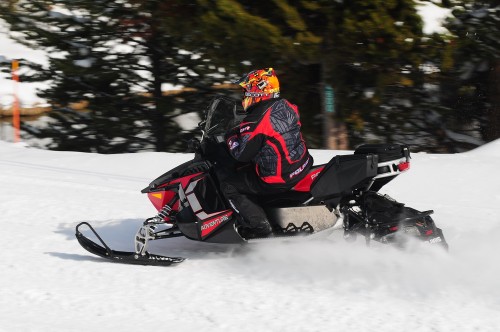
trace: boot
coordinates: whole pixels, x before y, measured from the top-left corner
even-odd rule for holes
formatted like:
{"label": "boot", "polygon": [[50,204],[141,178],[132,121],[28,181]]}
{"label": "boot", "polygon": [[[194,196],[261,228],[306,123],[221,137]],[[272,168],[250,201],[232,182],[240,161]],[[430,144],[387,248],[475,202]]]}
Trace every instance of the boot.
{"label": "boot", "polygon": [[252,227],[242,227],[238,230],[241,236],[246,239],[263,238],[270,237],[268,236],[272,235],[273,230],[268,220],[264,219],[258,226]]}

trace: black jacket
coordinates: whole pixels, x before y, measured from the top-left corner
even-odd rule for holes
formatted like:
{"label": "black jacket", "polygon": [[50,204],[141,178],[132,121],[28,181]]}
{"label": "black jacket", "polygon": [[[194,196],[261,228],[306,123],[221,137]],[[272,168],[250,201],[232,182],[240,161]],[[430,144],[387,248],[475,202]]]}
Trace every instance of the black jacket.
{"label": "black jacket", "polygon": [[279,98],[261,102],[247,109],[247,115],[236,129],[228,133],[226,142],[231,155],[237,160],[243,162],[252,162],[255,166],[256,172],[263,181],[269,184],[293,184],[303,178],[312,165],[313,160],[309,153],[300,131],[301,125],[297,106],[290,103],[285,99]]}

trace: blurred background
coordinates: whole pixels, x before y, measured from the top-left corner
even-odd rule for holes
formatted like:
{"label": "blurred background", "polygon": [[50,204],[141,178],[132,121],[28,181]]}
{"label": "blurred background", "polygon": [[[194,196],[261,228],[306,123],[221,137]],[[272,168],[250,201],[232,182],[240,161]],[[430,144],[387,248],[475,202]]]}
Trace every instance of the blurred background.
{"label": "blurred background", "polygon": [[500,137],[499,92],[500,66],[499,53],[500,1],[430,0],[328,0],[308,1],[294,0],[244,1],[228,0],[0,0],[0,139],[12,141],[13,113],[20,112],[21,139],[32,146],[48,149],[108,153],[123,153],[147,151],[188,152],[186,142],[199,134],[196,128],[212,96],[222,94],[241,100],[241,91],[231,81],[252,69],[274,67],[280,80],[282,96],[299,106],[304,136],[310,148],[352,149],[363,143],[407,143],[415,151],[449,153],[466,151]]}

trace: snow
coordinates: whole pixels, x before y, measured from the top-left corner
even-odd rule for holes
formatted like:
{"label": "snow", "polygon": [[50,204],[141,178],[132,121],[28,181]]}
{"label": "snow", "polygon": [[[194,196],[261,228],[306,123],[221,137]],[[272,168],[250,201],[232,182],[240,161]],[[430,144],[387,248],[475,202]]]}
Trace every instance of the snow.
{"label": "snow", "polygon": [[[156,212],[145,195],[139,193],[150,181],[167,170],[193,157],[189,154],[151,153],[108,155],[47,151],[0,141],[0,211],[2,227],[0,240],[3,245],[0,279],[0,331],[134,331],[138,329],[176,331],[498,331],[500,327],[500,240],[500,203],[498,166],[500,162],[500,139],[470,152],[451,155],[413,154],[411,169],[381,190],[412,207],[422,210],[435,209],[434,220],[443,229],[450,246],[449,254],[435,248],[425,247],[406,252],[379,246],[368,249],[362,241],[348,244],[337,233],[326,239],[279,243],[273,242],[244,247],[201,243],[182,238],[157,241],[152,248],[155,253],[188,257],[185,262],[175,267],[154,267],[114,264],[93,256],[80,247],[74,236],[74,227],[81,221],[89,221],[113,248],[132,251],[133,236],[143,220]],[[325,163],[339,151],[312,150],[316,163]]]}
{"label": "snow", "polygon": [[[436,4],[431,2],[425,2],[417,1],[418,5],[417,8],[418,12],[423,19],[424,26],[422,31],[426,34],[434,34],[432,33],[446,34],[450,32],[442,26],[445,22],[446,18],[451,16],[451,9],[443,8]],[[442,2],[437,0],[436,2]]]}

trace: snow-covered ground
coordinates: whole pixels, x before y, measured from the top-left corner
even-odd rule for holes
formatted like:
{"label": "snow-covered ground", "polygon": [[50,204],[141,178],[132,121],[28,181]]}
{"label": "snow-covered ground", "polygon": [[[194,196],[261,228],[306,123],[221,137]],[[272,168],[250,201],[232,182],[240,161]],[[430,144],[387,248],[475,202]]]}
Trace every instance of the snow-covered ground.
{"label": "snow-covered ground", "polygon": [[[450,246],[449,254],[431,247],[404,253],[387,247],[367,248],[362,241],[350,245],[337,235],[327,239],[289,243],[266,243],[244,248],[199,243],[182,238],[157,241],[153,251],[167,255],[181,255],[189,259],[176,267],[154,267],[114,264],[93,256],[80,247],[74,236],[75,224],[88,220],[114,248],[132,250],[133,235],[145,218],[154,215],[155,210],[140,190],[161,173],[191,158],[189,154],[152,153],[109,155],[46,151],[0,142],[0,242],[3,246],[0,279],[0,331],[237,331],[451,331],[500,331],[500,216],[500,175],[500,139],[473,151],[451,155],[413,154],[412,169],[383,188],[383,192],[420,210],[435,209],[434,221],[443,229]],[[317,163],[325,163],[336,151],[314,150],[313,154]]]}

